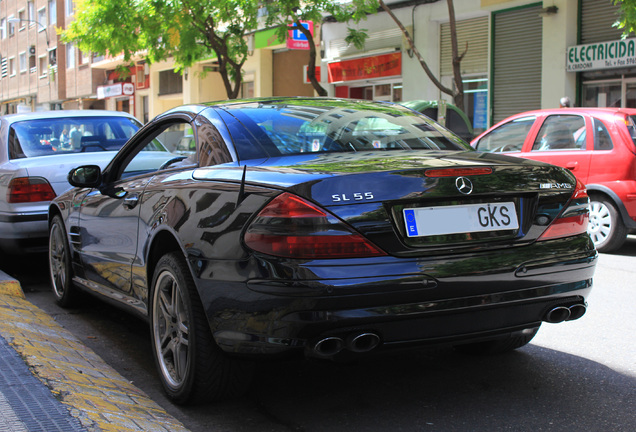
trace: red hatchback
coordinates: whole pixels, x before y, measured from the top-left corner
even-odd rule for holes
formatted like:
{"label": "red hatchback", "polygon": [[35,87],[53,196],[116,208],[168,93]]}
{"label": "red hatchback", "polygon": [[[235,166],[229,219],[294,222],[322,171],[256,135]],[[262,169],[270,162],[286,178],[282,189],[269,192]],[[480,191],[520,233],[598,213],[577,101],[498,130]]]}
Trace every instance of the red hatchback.
{"label": "red hatchback", "polygon": [[486,152],[501,152],[520,157],[541,161],[568,168],[586,185],[590,199],[590,217],[588,232],[599,251],[608,252],[618,249],[624,242],[628,233],[636,231],[636,109],[598,108],[564,108],[558,109],[529,111],[512,116],[500,122],[477,137],[470,144],[478,150]]}

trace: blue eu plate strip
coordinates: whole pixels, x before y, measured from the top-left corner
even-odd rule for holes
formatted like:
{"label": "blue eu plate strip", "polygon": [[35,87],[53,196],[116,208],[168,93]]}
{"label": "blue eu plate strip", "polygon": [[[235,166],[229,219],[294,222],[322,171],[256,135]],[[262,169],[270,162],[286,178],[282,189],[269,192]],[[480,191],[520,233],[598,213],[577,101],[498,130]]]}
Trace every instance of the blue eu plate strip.
{"label": "blue eu plate strip", "polygon": [[408,235],[409,236],[417,236],[418,234],[417,226],[416,221],[414,210],[404,210],[404,216],[405,218]]}

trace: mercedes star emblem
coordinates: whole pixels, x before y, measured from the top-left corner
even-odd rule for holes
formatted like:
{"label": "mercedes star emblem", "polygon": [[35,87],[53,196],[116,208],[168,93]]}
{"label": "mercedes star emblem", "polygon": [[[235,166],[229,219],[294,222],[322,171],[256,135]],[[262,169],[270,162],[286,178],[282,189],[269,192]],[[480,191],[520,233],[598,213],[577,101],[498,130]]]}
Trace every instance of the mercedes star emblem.
{"label": "mercedes star emblem", "polygon": [[472,193],[473,189],[473,185],[471,181],[467,178],[463,177],[457,177],[455,183],[457,188],[460,193],[467,195]]}

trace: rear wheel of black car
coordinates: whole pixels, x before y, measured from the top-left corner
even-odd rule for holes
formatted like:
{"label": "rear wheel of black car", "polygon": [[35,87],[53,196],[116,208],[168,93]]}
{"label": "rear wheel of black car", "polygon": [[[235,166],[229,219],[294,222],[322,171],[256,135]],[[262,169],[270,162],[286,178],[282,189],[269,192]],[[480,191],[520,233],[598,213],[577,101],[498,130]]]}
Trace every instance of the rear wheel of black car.
{"label": "rear wheel of black car", "polygon": [[588,227],[588,232],[595,246],[599,252],[611,252],[621,247],[626,239],[627,233],[627,229],[623,222],[617,209],[611,200],[605,197],[592,195],[590,198],[590,217]]}
{"label": "rear wheel of black car", "polygon": [[52,288],[57,304],[63,307],[68,307],[72,306],[76,299],[78,294],[72,284],[72,272],[70,256],[70,251],[66,235],[66,231],[61,217],[57,215],[53,217],[49,230],[49,247],[48,251],[49,257],[49,270]]}
{"label": "rear wheel of black car", "polygon": [[480,342],[459,345],[454,348],[463,353],[476,355],[493,354],[500,354],[520,348],[526,345],[532,340],[539,330],[539,327],[529,328],[504,338]]}
{"label": "rear wheel of black car", "polygon": [[185,260],[178,253],[170,253],[163,256],[157,264],[152,283],[151,326],[153,352],[163,386],[169,397],[176,403],[185,404],[219,400],[236,396],[243,392],[249,384],[252,373],[251,364],[229,358],[216,344],[213,338],[201,303]]}

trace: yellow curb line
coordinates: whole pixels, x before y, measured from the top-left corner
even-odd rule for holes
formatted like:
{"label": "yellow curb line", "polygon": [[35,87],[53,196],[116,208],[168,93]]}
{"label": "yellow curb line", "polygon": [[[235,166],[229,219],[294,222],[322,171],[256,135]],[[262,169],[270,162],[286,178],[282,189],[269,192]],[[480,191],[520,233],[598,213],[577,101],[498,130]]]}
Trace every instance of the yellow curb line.
{"label": "yellow curb line", "polygon": [[26,300],[18,281],[0,281],[0,333],[21,356],[30,367],[35,376],[47,386],[51,391],[89,431],[135,431],[188,432],[186,428],[140,390],[124,378],[72,334],[57,324],[53,318]]}

